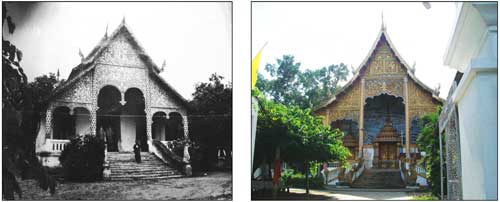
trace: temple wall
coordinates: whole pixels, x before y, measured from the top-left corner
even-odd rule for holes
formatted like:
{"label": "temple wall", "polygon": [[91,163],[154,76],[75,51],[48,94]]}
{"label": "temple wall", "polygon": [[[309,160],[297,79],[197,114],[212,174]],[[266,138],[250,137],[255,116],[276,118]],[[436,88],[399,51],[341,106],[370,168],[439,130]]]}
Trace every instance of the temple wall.
{"label": "temple wall", "polygon": [[88,73],[87,73],[78,80],[62,93],[58,95],[55,99],[57,101],[69,102],[90,103],[92,102],[92,86],[93,76],[92,71]]}
{"label": "temple wall", "polygon": [[357,81],[352,84],[350,88],[346,89],[342,94],[337,96],[336,101],[328,106],[326,108],[325,114],[327,118],[327,122],[328,126],[332,121],[344,119],[355,120],[353,121],[359,122],[360,98],[360,83],[361,82]]}

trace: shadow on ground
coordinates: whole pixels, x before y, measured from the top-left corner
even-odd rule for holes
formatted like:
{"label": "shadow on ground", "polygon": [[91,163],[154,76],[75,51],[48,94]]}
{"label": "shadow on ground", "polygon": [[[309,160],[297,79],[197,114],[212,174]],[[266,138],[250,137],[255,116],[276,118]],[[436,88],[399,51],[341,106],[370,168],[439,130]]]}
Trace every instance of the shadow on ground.
{"label": "shadow on ground", "polygon": [[270,190],[266,190],[264,191],[253,192],[252,195],[252,200],[337,200],[336,198],[322,195],[309,194],[301,193],[292,193],[280,192],[276,198],[275,199],[272,195],[272,191]]}

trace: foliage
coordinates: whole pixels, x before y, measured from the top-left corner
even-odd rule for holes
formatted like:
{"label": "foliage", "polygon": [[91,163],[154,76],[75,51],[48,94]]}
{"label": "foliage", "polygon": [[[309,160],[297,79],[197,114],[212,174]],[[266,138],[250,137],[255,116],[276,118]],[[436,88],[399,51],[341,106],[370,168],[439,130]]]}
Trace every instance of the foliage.
{"label": "foliage", "polygon": [[320,102],[336,93],[339,88],[339,82],[346,81],[350,71],[345,64],[341,63],[337,65],[333,64],[316,70],[310,70],[300,71],[301,62],[295,62],[294,56],[290,55],[285,55],[280,59],[276,59],[276,64],[266,64],[265,69],[270,75],[271,79],[267,80],[263,75],[259,74],[256,86],[269,97],[272,97],[273,101],[281,103],[285,105],[296,105],[305,108],[311,108],[321,103]]}
{"label": "foliage", "polygon": [[292,179],[295,173],[296,172],[292,169],[284,169],[281,174],[281,178],[280,179],[283,184],[287,190],[288,193],[289,191],[289,189],[292,185]]}
{"label": "foliage", "polygon": [[331,130],[329,126],[323,125],[322,121],[322,117],[312,116],[309,108],[304,110],[296,106],[287,106],[267,100],[258,90],[253,90],[254,94],[257,98],[259,103],[259,109],[255,148],[257,162],[267,159],[274,159],[274,155],[277,148],[280,147],[281,155],[282,159],[288,162],[309,162],[316,161],[321,162],[335,160],[345,162],[348,155],[348,150],[342,144],[341,138],[344,134],[337,129]]}
{"label": "foliage", "polygon": [[[17,193],[18,197],[22,198],[22,191],[17,181],[16,177],[20,176],[24,179],[29,177],[36,179],[43,190],[49,189],[51,194],[55,193],[56,182],[54,178],[50,176],[37,159],[35,152],[35,141],[39,128],[40,113],[34,109],[36,108],[32,97],[33,92],[27,85],[28,80],[20,63],[23,56],[22,52],[13,44],[6,40],[2,39],[2,111],[3,115],[2,120],[2,172],[3,176],[2,185],[2,195],[3,199],[11,200],[15,199],[14,193]],[[2,26],[6,22],[10,34],[14,34],[15,26],[12,17],[7,15],[6,2],[2,3]]]}
{"label": "foliage", "polygon": [[49,97],[55,89],[56,85],[56,84],[60,82],[54,73],[50,73],[47,75],[43,75],[35,78],[34,81],[29,83],[29,88],[31,88],[33,93],[32,96],[33,101],[35,104],[35,111],[40,111],[40,112],[47,107]]}
{"label": "foliage", "polygon": [[427,194],[423,194],[416,196],[412,197],[411,201],[412,200],[425,201],[435,201],[440,199],[435,196],[434,196],[430,193],[425,193]]}
{"label": "foliage", "polygon": [[181,138],[179,138],[168,142],[168,147],[177,155],[182,157],[184,154],[184,148],[186,145],[191,149],[190,153],[191,155],[191,151],[198,150],[199,148],[199,146],[194,142],[189,139]]}
{"label": "foliage", "polygon": [[104,150],[105,148],[104,141],[96,136],[88,134],[89,135],[79,136],[71,139],[70,143],[66,146],[61,155],[59,159],[63,167],[65,174],[65,179],[72,181],[83,181],[87,182],[92,181],[101,180],[103,176]]}
{"label": "foliage", "polygon": [[[423,116],[421,121],[422,127],[421,131],[417,139],[417,144],[419,151],[423,151],[427,154],[421,159],[421,164],[425,165],[427,178],[431,191],[434,196],[439,196],[441,187],[440,186],[440,165],[439,136],[438,121],[439,115],[441,111],[441,106],[436,111],[430,114]],[[444,183],[443,187],[446,187],[446,183]],[[443,174],[443,177],[446,177],[446,174]],[[445,153],[443,146],[443,153]],[[444,142],[444,137],[442,141]],[[443,181],[446,182],[446,180]]]}
{"label": "foliage", "polygon": [[[193,160],[199,159],[198,164],[207,166],[215,164],[217,161],[217,148],[223,148],[227,151],[229,156],[232,149],[232,87],[231,83],[224,84],[224,77],[218,75],[214,73],[210,77],[208,82],[197,84],[195,93],[193,93],[193,99],[189,104],[192,110],[191,110],[189,118],[190,128],[190,138],[195,142],[199,143],[199,155],[195,155]],[[205,167],[204,170],[210,169],[209,167]]]}
{"label": "foliage", "polygon": [[[294,173],[290,175],[289,184],[291,185],[288,187],[302,188],[306,188],[308,183],[305,175],[299,172],[292,172]],[[324,188],[324,179],[320,176],[315,176],[317,177],[310,178],[309,181],[309,188],[317,189],[321,189]]]}

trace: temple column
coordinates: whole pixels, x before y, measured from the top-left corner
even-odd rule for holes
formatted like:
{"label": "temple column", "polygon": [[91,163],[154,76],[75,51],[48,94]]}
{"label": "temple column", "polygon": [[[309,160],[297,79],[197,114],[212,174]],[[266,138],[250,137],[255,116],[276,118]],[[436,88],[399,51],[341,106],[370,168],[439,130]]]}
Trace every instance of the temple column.
{"label": "temple column", "polygon": [[152,123],[153,123],[151,111],[152,110],[148,109],[146,111],[146,123],[147,135],[147,139],[149,148],[151,148],[153,146],[152,143]]}
{"label": "temple column", "polygon": [[90,134],[95,136],[97,134],[96,131],[97,131],[96,127],[97,119],[97,114],[96,116],[98,108],[99,107],[95,106],[91,108],[90,113]]}
{"label": "temple column", "polygon": [[185,138],[189,138],[189,134],[188,123],[188,119],[187,115],[184,115],[183,118],[183,122],[184,128],[183,126],[184,132],[184,136]]}
{"label": "temple column", "polygon": [[364,87],[365,81],[363,78],[361,81],[360,104],[359,123],[359,133],[358,148],[358,156],[359,158],[363,157],[363,150],[364,126]]}
{"label": "temple column", "polygon": [[408,79],[405,75],[404,80],[404,87],[405,105],[405,136],[406,142],[405,140],[406,152],[406,156],[407,160],[410,160],[410,130],[409,111],[409,102],[410,104],[408,93]]}
{"label": "temple column", "polygon": [[52,113],[53,107],[51,106],[47,109],[46,114],[46,139],[52,139]]}

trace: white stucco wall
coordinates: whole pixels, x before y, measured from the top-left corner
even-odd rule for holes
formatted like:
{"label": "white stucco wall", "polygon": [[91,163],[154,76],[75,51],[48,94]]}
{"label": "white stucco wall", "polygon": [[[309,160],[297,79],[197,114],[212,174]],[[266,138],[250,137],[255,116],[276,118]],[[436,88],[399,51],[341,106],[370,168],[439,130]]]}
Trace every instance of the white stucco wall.
{"label": "white stucco wall", "polygon": [[497,191],[497,111],[497,73],[478,73],[471,82],[468,89],[458,104],[460,131],[460,140],[462,165],[463,199],[468,200],[473,200],[496,199]]}
{"label": "white stucco wall", "polygon": [[133,151],[133,145],[135,144],[136,136],[136,125],[135,121],[133,117],[121,117],[120,125],[121,125],[121,134],[120,140],[118,143],[119,151]]}
{"label": "white stucco wall", "polygon": [[497,173],[498,165],[497,158],[498,136],[497,129],[498,125],[497,114],[498,103],[497,96],[497,60],[498,55],[497,46],[497,2],[468,2],[459,4],[457,19],[444,60],[445,65],[464,73],[457,87],[449,99],[457,105],[458,110],[462,183],[462,196],[464,200],[497,200],[498,178]]}
{"label": "white stucco wall", "polygon": [[45,143],[46,132],[45,131],[46,126],[46,122],[44,118],[41,119],[40,128],[36,138],[35,147],[35,152],[40,152]]}

